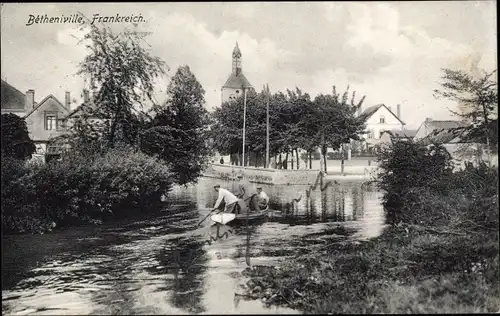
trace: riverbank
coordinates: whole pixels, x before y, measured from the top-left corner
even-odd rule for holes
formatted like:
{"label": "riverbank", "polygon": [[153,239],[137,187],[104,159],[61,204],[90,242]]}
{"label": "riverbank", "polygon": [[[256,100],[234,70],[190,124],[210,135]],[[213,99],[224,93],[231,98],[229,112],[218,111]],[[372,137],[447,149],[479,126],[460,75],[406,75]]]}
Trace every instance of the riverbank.
{"label": "riverbank", "polygon": [[312,247],[305,253],[298,253],[282,265],[275,267],[255,267],[243,271],[250,279],[246,293],[250,298],[258,298],[270,305],[284,305],[309,313],[459,313],[500,312],[499,225],[498,194],[498,169],[482,164],[478,166],[469,165],[463,170],[452,172],[445,154],[439,148],[421,149],[419,144],[404,143],[396,145],[393,151],[384,153],[382,169],[386,171],[377,181],[377,186],[385,192],[383,201],[390,225],[381,236],[367,241],[351,242],[341,242]]}
{"label": "riverbank", "polygon": [[369,241],[356,243],[348,242],[318,247],[277,267],[267,267],[259,266],[243,271],[250,279],[247,295],[263,300],[268,305],[281,305],[312,313],[455,313],[500,312],[500,291],[498,287],[498,238],[485,238],[480,234],[455,234],[441,230],[432,230],[419,226],[403,225],[399,227],[391,227],[379,237]]}

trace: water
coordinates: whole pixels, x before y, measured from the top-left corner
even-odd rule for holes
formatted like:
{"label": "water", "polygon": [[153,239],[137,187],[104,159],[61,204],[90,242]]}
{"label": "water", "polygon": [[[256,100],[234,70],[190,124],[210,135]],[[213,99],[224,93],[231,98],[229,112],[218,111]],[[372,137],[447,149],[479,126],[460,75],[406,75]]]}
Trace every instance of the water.
{"label": "water", "polygon": [[[318,190],[307,197],[305,193],[306,187],[297,186],[279,187],[263,187],[270,197],[275,216],[266,222],[245,227],[241,226],[222,227],[218,234],[228,234],[210,245],[206,240],[217,235],[216,229],[207,219],[199,228],[198,223],[208,212],[200,209],[212,206],[217,196],[212,187],[216,182],[231,189],[232,183],[202,178],[199,185],[174,189],[165,208],[160,213],[103,225],[99,227],[85,227],[71,228],[45,235],[2,236],[2,313],[8,315],[103,314],[253,314],[298,313],[285,308],[267,308],[259,301],[245,300],[234,293],[243,293],[242,285],[247,281],[241,274],[248,261],[253,265],[264,264],[276,264],[312,244],[329,243],[344,239],[351,240],[368,239],[380,234],[384,226],[384,214],[379,202],[380,194],[356,184],[345,184],[329,187],[322,192]],[[301,197],[295,208],[290,205],[291,199]]]}

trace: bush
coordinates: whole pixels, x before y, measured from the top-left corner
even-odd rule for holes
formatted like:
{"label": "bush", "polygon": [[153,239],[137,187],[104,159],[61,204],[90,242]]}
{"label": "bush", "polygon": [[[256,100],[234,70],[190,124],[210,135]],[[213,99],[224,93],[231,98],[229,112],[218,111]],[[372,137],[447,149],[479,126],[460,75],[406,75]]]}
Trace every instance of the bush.
{"label": "bush", "polygon": [[379,165],[380,171],[378,175],[378,188],[384,191],[383,203],[384,207],[388,213],[389,220],[397,222],[402,220],[402,216],[413,216],[409,208],[419,201],[412,201],[418,197],[422,190],[430,190],[436,192],[447,192],[447,187],[446,182],[442,179],[448,179],[453,170],[452,159],[450,155],[444,147],[435,145],[428,147],[416,142],[409,141],[407,142],[396,142],[391,145],[382,146],[377,153],[377,158]]}
{"label": "bush", "polygon": [[40,209],[37,203],[34,184],[24,180],[30,177],[30,170],[22,160],[2,156],[1,177],[1,218],[3,231],[34,232],[41,232],[50,227],[50,221],[40,215]]}
{"label": "bush", "polygon": [[2,163],[2,220],[2,225],[9,231],[26,232],[24,231],[38,232],[56,224],[60,226],[76,224],[82,222],[98,222],[111,216],[120,217],[130,213],[145,212],[154,208],[154,204],[159,204],[162,195],[168,192],[172,183],[170,172],[162,161],[139,152],[133,152],[117,148],[105,154],[92,157],[67,157],[60,161],[53,161],[44,165],[31,165],[22,167],[18,164],[10,163],[5,167]]}

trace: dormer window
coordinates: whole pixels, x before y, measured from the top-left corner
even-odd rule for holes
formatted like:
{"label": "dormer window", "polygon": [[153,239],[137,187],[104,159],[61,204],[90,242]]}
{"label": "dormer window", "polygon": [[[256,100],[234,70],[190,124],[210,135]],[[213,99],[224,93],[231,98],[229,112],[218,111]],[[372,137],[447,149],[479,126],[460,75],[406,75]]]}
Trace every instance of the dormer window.
{"label": "dormer window", "polygon": [[381,124],[385,124],[385,118],[382,114],[382,116],[380,116],[380,122]]}

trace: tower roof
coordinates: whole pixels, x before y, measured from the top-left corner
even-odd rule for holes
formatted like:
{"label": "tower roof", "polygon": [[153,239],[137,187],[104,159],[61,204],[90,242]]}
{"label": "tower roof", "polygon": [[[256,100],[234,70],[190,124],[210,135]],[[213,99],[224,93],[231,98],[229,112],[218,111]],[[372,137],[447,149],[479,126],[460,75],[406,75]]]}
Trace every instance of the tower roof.
{"label": "tower roof", "polygon": [[233,57],[241,57],[242,55],[237,42],[236,43],[236,44],[232,54]]}
{"label": "tower roof", "polygon": [[233,73],[232,73],[225,83],[222,87],[225,88],[231,88],[235,89],[242,88],[253,88],[253,87],[244,75],[241,72],[237,75]]}

